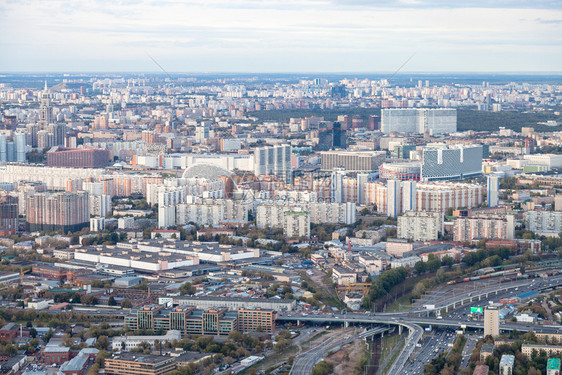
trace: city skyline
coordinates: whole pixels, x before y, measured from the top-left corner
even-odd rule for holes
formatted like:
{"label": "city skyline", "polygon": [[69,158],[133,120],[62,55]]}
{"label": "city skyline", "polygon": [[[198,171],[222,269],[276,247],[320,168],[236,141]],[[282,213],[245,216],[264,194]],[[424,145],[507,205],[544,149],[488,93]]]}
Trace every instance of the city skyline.
{"label": "city skyline", "polygon": [[474,2],[460,6],[440,1],[380,1],[373,4],[365,1],[230,1],[151,2],[147,1],[90,1],[77,4],[62,0],[43,4],[35,1],[24,3],[4,1],[0,3],[0,31],[3,37],[0,43],[4,52],[0,62],[0,72],[71,71],[160,71],[149,55],[170,72],[287,72],[393,72],[406,62],[401,72],[561,72],[562,5],[556,1]]}

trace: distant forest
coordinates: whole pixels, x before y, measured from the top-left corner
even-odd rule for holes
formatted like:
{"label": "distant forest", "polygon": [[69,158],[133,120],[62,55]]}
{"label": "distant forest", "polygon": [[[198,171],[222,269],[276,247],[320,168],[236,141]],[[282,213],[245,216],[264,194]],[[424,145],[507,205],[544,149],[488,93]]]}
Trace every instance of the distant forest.
{"label": "distant forest", "polygon": [[[562,124],[562,114],[555,115],[553,111],[531,112],[513,112],[509,111],[495,112],[489,112],[466,109],[459,109],[457,113],[458,125],[458,131],[472,130],[479,131],[489,131],[498,130],[500,126],[520,132],[521,127],[533,127],[538,132],[558,131],[562,130],[562,126],[557,126],[553,127],[536,124],[539,122],[545,122],[549,120],[555,120]],[[366,122],[369,115],[375,115],[380,116],[380,109],[368,108],[355,108],[351,109],[323,110],[322,109],[282,110],[275,110],[251,112],[250,115],[255,117],[262,121],[287,122],[292,118],[296,118],[316,116],[321,117],[328,121],[336,121],[338,115],[360,115]],[[558,111],[562,113],[562,109],[559,108]]]}

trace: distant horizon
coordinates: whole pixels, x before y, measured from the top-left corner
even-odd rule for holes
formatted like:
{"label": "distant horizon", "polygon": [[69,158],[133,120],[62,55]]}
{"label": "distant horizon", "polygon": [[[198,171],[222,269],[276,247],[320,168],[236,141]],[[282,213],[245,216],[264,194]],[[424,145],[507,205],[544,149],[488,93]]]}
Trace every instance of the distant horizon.
{"label": "distant horizon", "polygon": [[166,72],[154,70],[124,71],[117,70],[83,71],[78,70],[74,71],[66,70],[38,71],[0,71],[0,79],[2,75],[23,75],[28,74],[32,75],[49,74],[65,75],[82,74],[141,74],[162,75],[171,74],[194,75],[198,74],[203,75],[219,74],[220,75],[315,75],[319,76],[326,75],[343,75],[348,74],[371,75],[392,74],[403,77],[413,75],[438,75],[453,74],[476,75],[537,75],[541,76],[548,75],[562,75],[562,70],[558,71],[421,71],[401,72],[394,74],[394,71],[324,71],[320,72],[306,71],[289,71],[285,72],[279,71],[264,71],[260,72],[254,71],[168,71]]}
{"label": "distant horizon", "polygon": [[124,1],[98,0],[79,1],[63,0],[41,1],[0,1],[0,72],[144,72],[158,70],[157,64],[169,72],[326,72],[462,72],[562,72],[562,2],[555,0],[472,0],[465,2],[434,0],[131,0]]}

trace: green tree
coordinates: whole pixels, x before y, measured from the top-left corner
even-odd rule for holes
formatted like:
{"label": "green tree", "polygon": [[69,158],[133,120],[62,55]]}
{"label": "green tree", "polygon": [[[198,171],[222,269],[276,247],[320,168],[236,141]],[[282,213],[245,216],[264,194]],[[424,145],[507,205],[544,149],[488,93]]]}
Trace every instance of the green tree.
{"label": "green tree", "polygon": [[328,362],[327,362],[323,360],[315,365],[312,372],[312,375],[327,375],[332,374],[333,370],[334,367],[332,363]]}
{"label": "green tree", "polygon": [[189,282],[185,282],[187,283],[182,284],[179,289],[181,295],[192,295],[196,293],[196,288]]}
{"label": "green tree", "polygon": [[109,345],[109,340],[107,336],[99,336],[97,339],[95,347],[100,350],[104,350],[108,349]]}
{"label": "green tree", "polygon": [[415,272],[419,275],[420,275],[426,272],[427,268],[427,267],[426,263],[422,261],[419,261],[415,263],[414,268]]}

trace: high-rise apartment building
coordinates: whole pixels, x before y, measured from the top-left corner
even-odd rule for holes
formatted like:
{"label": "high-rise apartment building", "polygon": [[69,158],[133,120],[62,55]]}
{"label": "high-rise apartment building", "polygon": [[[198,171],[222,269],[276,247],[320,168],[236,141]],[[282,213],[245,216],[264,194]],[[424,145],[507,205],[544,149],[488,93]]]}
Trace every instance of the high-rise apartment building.
{"label": "high-rise apartment building", "polygon": [[254,151],[254,173],[256,176],[267,175],[267,176],[272,175],[276,176],[287,182],[292,182],[292,150],[290,145],[276,145],[274,146],[269,146],[256,148]]}
{"label": "high-rise apartment building", "polygon": [[15,234],[18,229],[18,220],[19,216],[18,203],[18,198],[7,194],[2,194],[0,197],[0,235],[11,235]]}
{"label": "high-rise apartment building", "polygon": [[90,204],[90,215],[100,217],[106,217],[111,214],[112,201],[110,195],[103,194],[99,195],[93,195],[89,194]]}
{"label": "high-rise apartment building", "polygon": [[461,242],[469,242],[475,239],[514,240],[514,215],[488,214],[481,214],[470,217],[462,217],[455,219],[453,230],[454,241]]}
{"label": "high-rise apartment building", "polygon": [[414,181],[403,181],[402,184],[402,212],[412,211],[416,211],[417,203],[417,183]]}
{"label": "high-rise apartment building", "polygon": [[562,211],[529,211],[525,213],[524,219],[527,229],[539,235],[551,236],[552,237],[557,237],[562,230]]}
{"label": "high-rise apartment building", "polygon": [[456,132],[457,128],[457,116],[456,109],[440,108],[427,108],[419,109],[409,108],[403,109],[397,108],[381,109],[381,131],[386,134],[393,132],[406,133],[417,133],[421,134],[426,133],[433,135]]}
{"label": "high-rise apartment building", "polygon": [[74,232],[88,226],[90,217],[89,196],[86,192],[73,193],[63,192],[55,193],[39,193],[29,194],[26,198],[26,222],[28,231],[53,231]]}
{"label": "high-rise apartment building", "polygon": [[490,335],[495,338],[499,336],[499,309],[495,306],[489,306],[484,309],[484,336]]}
{"label": "high-rise apartment building", "polygon": [[209,139],[210,137],[211,130],[210,129],[210,123],[206,121],[202,121],[197,127],[196,125],[195,134],[195,141],[198,143],[202,143]]}
{"label": "high-rise apartment building", "polygon": [[107,115],[101,114],[94,117],[93,129],[96,130],[102,130],[109,129],[109,119]]}
{"label": "high-rise apartment building", "polygon": [[492,175],[487,177],[487,199],[488,207],[497,207],[499,203],[499,177],[497,176]]}
{"label": "high-rise apartment building", "polygon": [[301,237],[310,238],[310,215],[308,212],[296,211],[285,211],[284,214],[283,228],[284,236],[288,238]]}
{"label": "high-rise apartment building", "polygon": [[439,212],[412,211],[404,212],[404,215],[398,217],[398,224],[397,237],[403,239],[410,239],[414,241],[428,241],[437,240],[439,235],[444,232],[444,227],[443,214]]}
{"label": "high-rise apartment building", "polygon": [[396,208],[391,201],[391,211],[399,213],[409,210],[439,212],[447,212],[449,208],[457,209],[462,207],[473,208],[478,207],[483,201],[484,188],[480,185],[464,183],[440,182],[428,182],[424,183],[412,181],[404,181],[390,180],[398,182],[393,184],[394,192],[389,193],[388,186],[388,180],[386,183],[379,181],[368,182],[364,184],[363,194],[365,198],[363,204],[372,205],[376,206],[377,212],[389,215],[389,199],[396,200],[394,194],[399,194],[400,198],[401,206]]}
{"label": "high-rise apartment building", "polygon": [[402,208],[402,199],[401,182],[397,180],[387,180],[387,205],[386,203],[387,210],[387,216],[396,218],[400,213]]}

